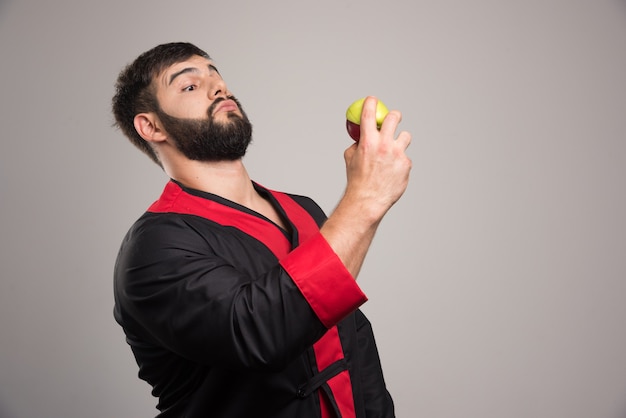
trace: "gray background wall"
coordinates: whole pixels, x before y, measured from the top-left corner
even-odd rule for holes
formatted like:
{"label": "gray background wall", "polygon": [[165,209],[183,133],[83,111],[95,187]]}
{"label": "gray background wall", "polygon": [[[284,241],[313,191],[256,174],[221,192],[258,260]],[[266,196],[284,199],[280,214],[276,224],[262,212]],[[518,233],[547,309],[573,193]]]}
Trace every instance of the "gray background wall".
{"label": "gray background wall", "polygon": [[432,1],[421,0],[209,1],[0,1],[0,406],[1,418],[148,417],[156,412],[147,384],[137,380],[135,363],[112,316],[112,268],[118,245],[127,228],[160,193],[166,176],[112,128],[109,105],[117,72],[143,51],[161,42],[188,40],[208,50],[253,121],[256,139],[245,161],[253,177],[267,187],[308,194],[330,212],[344,188],[343,149],[351,144],[344,129],[344,109],[355,99],[372,93],[405,115],[401,127],[412,132],[413,178],[405,196],[384,220],[359,281],[371,299],[364,308],[374,325],[389,387],[396,398],[398,417],[616,418],[626,416],[626,72],[626,3],[620,0]]}

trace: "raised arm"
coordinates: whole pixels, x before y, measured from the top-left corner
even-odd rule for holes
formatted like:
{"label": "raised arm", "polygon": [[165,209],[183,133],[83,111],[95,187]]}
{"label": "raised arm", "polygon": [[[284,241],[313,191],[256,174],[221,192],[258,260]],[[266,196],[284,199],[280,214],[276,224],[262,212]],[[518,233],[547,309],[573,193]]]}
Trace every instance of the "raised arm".
{"label": "raised arm", "polygon": [[386,117],[380,130],[376,126],[375,113],[377,98],[368,96],[364,103],[361,120],[361,136],[359,141],[347,149],[344,154],[347,172],[347,184],[345,193],[335,209],[321,229],[322,234],[353,276],[357,277],[379,224],[387,212],[403,194],[407,187],[412,164],[405,152],[411,141],[411,135],[404,130],[396,136],[396,129],[402,118],[400,111],[392,110]]}

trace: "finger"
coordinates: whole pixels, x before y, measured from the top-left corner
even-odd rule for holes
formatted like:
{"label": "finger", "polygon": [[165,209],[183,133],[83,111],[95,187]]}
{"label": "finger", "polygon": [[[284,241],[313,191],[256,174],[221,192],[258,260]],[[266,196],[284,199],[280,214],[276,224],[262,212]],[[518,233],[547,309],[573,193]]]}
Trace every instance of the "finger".
{"label": "finger", "polygon": [[354,143],[344,151],[344,160],[347,162],[349,162],[356,151],[357,147],[358,147],[358,143],[354,142],[356,143]]}
{"label": "finger", "polygon": [[367,96],[364,102],[361,114],[361,135],[374,132],[377,128],[376,118],[377,98],[373,96]]}
{"label": "finger", "polygon": [[412,135],[407,131],[401,131],[396,140],[396,142],[401,148],[405,150],[410,146],[412,139]]}
{"label": "finger", "polygon": [[402,119],[402,115],[400,111],[396,110],[391,110],[387,115],[384,120],[380,130],[381,135],[393,137],[396,130],[398,126]]}

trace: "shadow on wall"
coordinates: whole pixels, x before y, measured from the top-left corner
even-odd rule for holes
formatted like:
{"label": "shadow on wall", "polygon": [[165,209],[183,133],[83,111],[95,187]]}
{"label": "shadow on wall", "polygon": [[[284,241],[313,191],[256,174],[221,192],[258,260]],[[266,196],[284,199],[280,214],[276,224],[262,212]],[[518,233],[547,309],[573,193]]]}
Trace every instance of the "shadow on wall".
{"label": "shadow on wall", "polygon": [[[9,410],[6,409],[6,403],[4,402],[0,399],[0,417],[10,417],[15,415],[11,415]],[[1,7],[2,3],[0,0],[0,5]]]}
{"label": "shadow on wall", "polygon": [[[8,8],[7,6],[12,2],[9,0],[0,0],[0,22],[7,14],[6,12]],[[2,412],[1,409],[0,412]]]}

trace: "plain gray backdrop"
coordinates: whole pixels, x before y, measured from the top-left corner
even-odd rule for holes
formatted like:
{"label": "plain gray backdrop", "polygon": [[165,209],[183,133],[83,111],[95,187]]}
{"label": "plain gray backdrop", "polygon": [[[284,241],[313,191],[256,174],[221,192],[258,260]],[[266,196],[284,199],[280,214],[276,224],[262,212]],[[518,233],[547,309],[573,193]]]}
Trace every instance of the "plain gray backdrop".
{"label": "plain gray backdrop", "polygon": [[342,151],[352,143],[344,129],[346,107],[355,99],[371,94],[404,113],[401,128],[411,132],[412,181],[405,195],[384,219],[358,282],[371,299],[363,308],[374,325],[388,386],[396,401],[398,417],[461,418],[616,418],[626,416],[626,8],[623,0],[463,0],[169,1],[0,0],[0,110],[2,141],[0,156],[0,418],[95,418],[155,416],[155,402],[146,383],[139,380],[133,357],[112,314],[112,269],[119,243],[129,226],[157,197],[168,178],[111,126],[110,102],[117,73],[140,53],[162,42],[190,41],[207,50],[254,123],[254,142],[245,161],[253,178],[269,188],[309,195],[330,213],[346,185]]}

